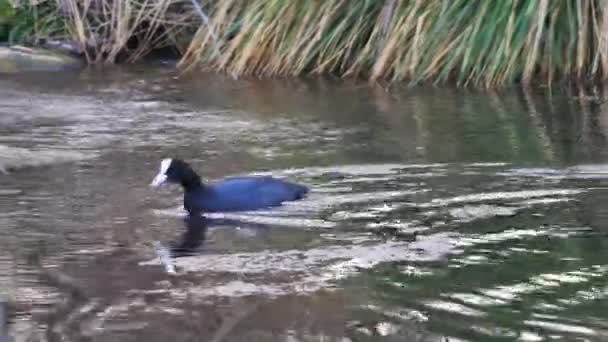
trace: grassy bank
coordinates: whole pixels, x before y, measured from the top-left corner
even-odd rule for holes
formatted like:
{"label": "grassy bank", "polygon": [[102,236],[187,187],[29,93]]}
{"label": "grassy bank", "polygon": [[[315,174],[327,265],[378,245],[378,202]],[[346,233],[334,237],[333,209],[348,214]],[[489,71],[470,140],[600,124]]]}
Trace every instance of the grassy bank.
{"label": "grassy bank", "polygon": [[[45,23],[61,19],[62,30],[52,34],[68,37],[87,47],[87,59],[92,63],[115,62],[122,53],[125,61],[135,61],[156,48],[172,47],[181,57],[180,67],[186,70],[203,69],[227,72],[237,76],[296,76],[312,74],[330,74],[346,77],[366,78],[374,81],[451,83],[489,87],[515,83],[536,83],[549,84],[563,80],[577,82],[599,81],[606,77],[608,69],[608,11],[604,11],[607,2],[598,0],[331,0],[207,0],[199,8],[189,0],[44,0],[29,8],[47,8]],[[40,27],[34,32],[40,36]]]}

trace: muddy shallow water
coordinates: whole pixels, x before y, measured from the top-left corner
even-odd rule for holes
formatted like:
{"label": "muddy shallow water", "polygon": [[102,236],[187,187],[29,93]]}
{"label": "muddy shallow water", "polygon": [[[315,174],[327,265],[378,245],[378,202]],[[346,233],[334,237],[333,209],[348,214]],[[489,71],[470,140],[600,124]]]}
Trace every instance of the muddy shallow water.
{"label": "muddy shallow water", "polygon": [[[449,341],[591,341],[608,339],[608,209],[607,105],[596,105],[584,98],[538,92],[509,91],[490,93],[446,89],[418,88],[391,92],[347,82],[308,80],[292,81],[232,80],[216,76],[178,80],[170,69],[156,66],[137,66],[121,69],[63,74],[34,74],[0,78],[0,167],[7,173],[0,173],[0,290],[13,301],[10,331],[20,341]],[[236,174],[269,174],[308,184],[313,189],[306,199],[267,211],[210,215],[206,219],[187,220],[181,207],[181,189],[171,186],[153,189],[148,186],[162,158],[176,156],[189,160],[208,181]],[[168,274],[157,255],[157,243],[188,246],[188,252],[175,258],[176,274]]]}

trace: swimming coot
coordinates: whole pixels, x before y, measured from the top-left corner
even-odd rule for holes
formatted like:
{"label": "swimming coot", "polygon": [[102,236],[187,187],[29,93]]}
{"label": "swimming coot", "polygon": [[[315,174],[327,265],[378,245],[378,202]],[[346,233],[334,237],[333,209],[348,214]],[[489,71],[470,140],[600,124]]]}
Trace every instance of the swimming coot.
{"label": "swimming coot", "polygon": [[173,182],[181,185],[184,190],[184,208],[190,213],[248,211],[278,206],[284,202],[297,200],[303,197],[309,190],[306,186],[285,181],[268,176],[233,177],[224,179],[218,182],[209,184],[203,184],[199,176],[189,164],[179,159],[172,159],[168,158],[161,161],[159,172],[150,184],[157,187],[165,182]]}

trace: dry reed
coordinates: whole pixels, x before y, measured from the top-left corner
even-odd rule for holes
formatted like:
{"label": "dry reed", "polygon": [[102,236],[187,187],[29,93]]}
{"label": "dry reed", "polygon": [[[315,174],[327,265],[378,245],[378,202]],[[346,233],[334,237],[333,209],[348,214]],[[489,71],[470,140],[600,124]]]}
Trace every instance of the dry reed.
{"label": "dry reed", "polygon": [[154,49],[163,46],[174,46],[183,54],[179,65],[183,70],[203,69],[227,72],[239,76],[293,76],[317,74],[332,74],[344,77],[366,78],[372,81],[450,83],[491,87],[519,82],[524,84],[539,83],[551,84],[558,80],[582,82],[605,79],[608,68],[608,13],[605,9],[607,2],[598,0],[504,0],[498,1],[472,0],[208,0],[200,4],[185,0],[54,0],[58,9],[66,16],[66,31],[84,46],[95,47],[88,57],[91,62],[114,62],[119,53],[126,51],[129,61],[135,61]]}

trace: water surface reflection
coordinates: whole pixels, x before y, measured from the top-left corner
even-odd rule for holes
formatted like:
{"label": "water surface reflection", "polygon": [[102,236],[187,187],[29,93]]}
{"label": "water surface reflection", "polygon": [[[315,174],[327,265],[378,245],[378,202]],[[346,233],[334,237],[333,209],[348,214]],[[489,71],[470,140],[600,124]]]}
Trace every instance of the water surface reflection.
{"label": "water surface reflection", "polygon": [[[169,70],[136,65],[130,69],[55,75],[38,74],[0,79],[0,167],[8,172],[0,175],[0,288],[14,298],[16,311],[10,330],[22,340],[133,340],[328,341],[557,340],[601,340],[607,338],[607,245],[605,200],[607,196],[606,105],[560,92],[507,90],[499,93],[480,93],[466,90],[423,88],[387,91],[345,82],[309,80],[232,80],[214,76],[196,79],[176,79]],[[187,158],[208,180],[235,174],[270,174],[310,184],[312,192],[305,200],[265,211],[185,217],[180,189],[172,187],[151,190],[147,185],[164,156]],[[156,251],[170,251],[176,274],[169,274]]]}

